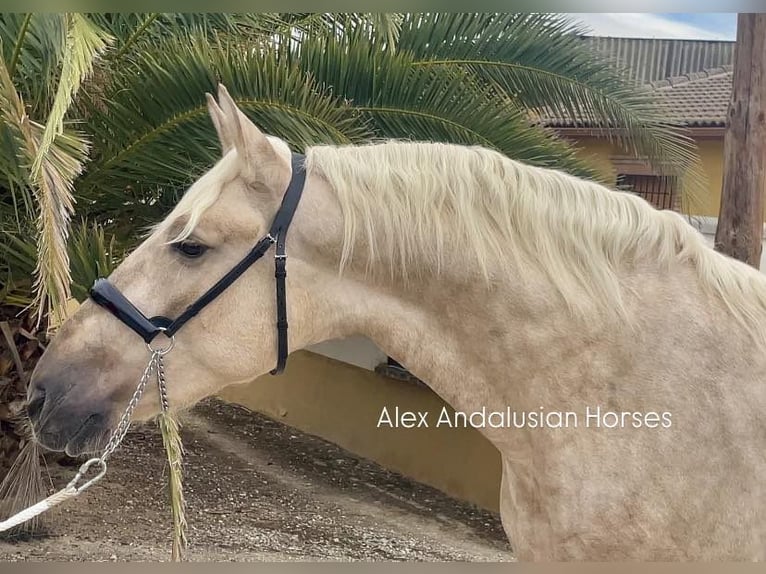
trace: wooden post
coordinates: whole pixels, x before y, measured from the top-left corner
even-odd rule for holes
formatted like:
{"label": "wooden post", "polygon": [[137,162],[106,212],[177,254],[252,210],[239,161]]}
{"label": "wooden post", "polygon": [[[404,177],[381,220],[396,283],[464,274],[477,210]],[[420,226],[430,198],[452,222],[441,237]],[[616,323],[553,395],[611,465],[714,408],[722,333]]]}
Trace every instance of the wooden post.
{"label": "wooden post", "polygon": [[720,211],[715,239],[715,248],[721,252],[759,268],[762,248],[763,220],[763,199],[766,188],[766,14],[747,14],[738,14],[732,94],[724,143],[724,172]]}

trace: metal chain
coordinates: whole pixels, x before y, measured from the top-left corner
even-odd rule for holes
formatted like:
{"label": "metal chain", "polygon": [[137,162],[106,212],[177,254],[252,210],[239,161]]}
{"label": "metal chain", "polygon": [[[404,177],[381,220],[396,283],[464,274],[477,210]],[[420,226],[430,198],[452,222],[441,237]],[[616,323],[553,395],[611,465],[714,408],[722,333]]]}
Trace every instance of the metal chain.
{"label": "metal chain", "polygon": [[99,459],[103,461],[114,452],[126,435],[130,427],[132,415],[144,392],[146,386],[162,355],[159,351],[152,351],[152,356],[143,373],[139,383],[130,400],[127,407],[112,434]]}
{"label": "metal chain", "polygon": [[167,413],[169,409],[169,403],[165,376],[163,354],[158,354],[156,362],[156,371],[158,387],[160,398],[160,405],[163,413]]}
{"label": "metal chain", "polygon": [[146,386],[152,374],[156,374],[161,397],[163,412],[169,409],[165,379],[163,356],[173,349],[175,342],[174,337],[170,337],[168,345],[164,348],[153,348],[148,342],[146,346],[151,355],[150,360],[142,375],[141,379],[122,416],[111,436],[99,459],[105,465],[106,458],[112,454],[120,444],[126,435],[130,427],[132,415],[144,392]]}

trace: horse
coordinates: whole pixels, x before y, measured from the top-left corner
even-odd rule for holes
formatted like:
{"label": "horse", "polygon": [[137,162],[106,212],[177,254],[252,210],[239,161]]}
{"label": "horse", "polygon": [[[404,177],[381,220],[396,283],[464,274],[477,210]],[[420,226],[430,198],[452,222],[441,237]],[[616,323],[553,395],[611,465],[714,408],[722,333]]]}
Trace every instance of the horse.
{"label": "horse", "polygon": [[[639,197],[555,170],[529,166],[482,147],[427,142],[386,141],[360,145],[320,145],[305,149],[305,182],[289,235],[290,274],[286,281],[291,349],[354,335],[366,335],[459,411],[579,412],[579,425],[487,425],[479,429],[501,453],[502,477],[499,499],[502,524],[520,560],[715,559],[757,560],[766,558],[766,384],[766,280],[758,271],[708,248],[702,236],[677,213],[656,210]],[[283,140],[263,133],[242,112],[222,85],[217,100],[207,93],[209,111],[223,149],[222,159],[191,185],[172,211],[113,272],[108,280],[147,315],[176,316],[238,262],[267,229],[292,178],[291,151]],[[144,343],[117,318],[89,299],[60,328],[33,373],[27,396],[36,440],[47,448],[74,456],[102,448],[130,398],[148,358]],[[268,371],[277,352],[273,268],[261,262],[250,267],[180,332],[165,365],[170,403],[175,409],[191,405],[229,385],[251,381]],[[158,414],[158,398],[148,396],[138,404],[133,416],[144,421]]]}

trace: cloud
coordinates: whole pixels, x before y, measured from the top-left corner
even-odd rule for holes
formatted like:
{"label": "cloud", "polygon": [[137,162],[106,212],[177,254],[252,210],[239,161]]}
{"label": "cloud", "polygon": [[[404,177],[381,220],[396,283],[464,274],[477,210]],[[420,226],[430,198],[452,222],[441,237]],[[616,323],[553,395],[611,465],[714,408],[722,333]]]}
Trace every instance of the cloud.
{"label": "cloud", "polygon": [[709,40],[735,40],[727,21],[722,23],[714,29],[676,20],[665,15],[646,13],[567,13],[566,15],[582,23],[591,30],[591,34],[602,36],[656,38],[694,39]]}

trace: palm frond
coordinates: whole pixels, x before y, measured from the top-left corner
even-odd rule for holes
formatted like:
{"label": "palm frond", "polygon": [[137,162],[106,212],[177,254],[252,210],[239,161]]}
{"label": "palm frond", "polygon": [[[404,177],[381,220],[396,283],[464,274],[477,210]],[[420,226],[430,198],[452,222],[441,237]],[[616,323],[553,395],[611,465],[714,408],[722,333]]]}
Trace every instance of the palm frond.
{"label": "palm frond", "polygon": [[[71,292],[73,297],[81,302],[87,298],[89,290],[96,278],[108,276],[124,257],[125,249],[117,241],[115,236],[106,232],[103,226],[86,220],[82,220],[73,226],[68,246],[71,276]],[[0,226],[0,301],[0,305],[29,306],[33,301],[28,295],[32,290],[34,274],[37,262],[37,243],[29,229],[20,232]]]}
{"label": "palm frond", "polygon": [[[281,137],[297,149],[320,143],[359,143],[388,138],[438,141],[491,147],[515,159],[592,178],[599,176],[571,144],[558,137],[543,120],[558,117],[588,122],[629,153],[646,158],[657,168],[680,177],[687,201],[702,178],[693,143],[665,122],[650,93],[638,91],[617,65],[593,52],[579,36],[583,30],[566,18],[548,14],[509,14],[421,13],[417,14],[311,13],[208,14],[116,13],[79,15],[45,14],[0,14],[0,42],[5,72],[0,69],[0,227],[17,235],[37,219],[39,242],[36,276],[39,303],[68,296],[67,257],[72,256],[73,275],[93,276],[108,260],[89,261],[97,250],[113,251],[108,235],[122,246],[140,235],[139,229],[169,210],[187,186],[221,156],[203,95],[223,81],[243,110],[265,131]],[[68,242],[67,229],[72,209],[72,181],[84,169],[86,136],[69,128],[72,119],[92,143],[87,171],[75,182],[78,211],[104,227]],[[15,272],[6,299],[23,300],[23,282]],[[13,241],[0,241],[0,272],[9,267],[3,260],[3,245],[15,248]],[[80,297],[77,285],[87,280],[76,278],[71,289]],[[76,243],[83,253],[61,248]],[[44,129],[33,120],[49,117]]]}
{"label": "palm frond", "polygon": [[81,302],[88,298],[90,288],[96,279],[108,276],[120,262],[123,255],[122,251],[118,249],[115,235],[107,235],[103,227],[97,223],[83,220],[73,227],[69,244],[69,255],[71,276],[72,280],[71,284],[72,294],[74,298]]}
{"label": "palm frond", "polygon": [[13,77],[24,43],[27,30],[29,29],[29,25],[33,15],[31,14],[24,14],[22,17],[14,46],[8,66],[9,70],[9,74]]}
{"label": "palm frond", "polygon": [[494,88],[500,97],[505,97],[539,118],[564,118],[570,121],[586,123],[633,155],[646,158],[658,170],[676,175],[685,175],[693,188],[702,184],[695,144],[680,129],[668,124],[650,91],[639,89],[616,62],[596,53],[581,38],[583,29],[567,18],[552,14],[464,14],[427,13],[407,16],[403,25],[398,48],[412,52],[419,67],[460,69],[469,73],[473,80]]}
{"label": "palm frond", "polygon": [[[37,229],[38,253],[34,287],[38,320],[42,319],[50,307],[60,312],[70,295],[69,261],[66,248],[69,219],[73,211],[72,182],[82,171],[82,164],[87,148],[82,138],[70,133],[65,132],[56,137],[42,161],[37,174],[31,174],[29,183],[33,191],[38,209]],[[30,119],[26,112],[23,100],[16,91],[3,59],[0,63],[0,110],[6,122],[12,126],[19,140],[19,156],[29,164],[33,162],[40,148],[44,128]]]}
{"label": "palm frond", "polygon": [[15,222],[16,231],[21,229],[26,221],[35,216],[36,208],[33,195],[27,183],[26,174],[19,162],[17,145],[18,139],[13,133],[10,126],[5,124],[0,127],[0,220],[4,221],[3,228],[10,219]]}
{"label": "palm frond", "polygon": [[[7,132],[17,144],[15,167],[23,167],[24,183],[32,190],[38,210],[37,225],[38,252],[34,288],[38,319],[42,318],[50,307],[58,311],[62,311],[70,293],[70,281],[67,245],[69,219],[74,210],[73,181],[81,172],[87,149],[83,136],[65,129],[64,118],[77,89],[92,68],[93,59],[106,47],[106,37],[80,14],[61,15],[67,31],[63,54],[54,55],[63,62],[57,90],[50,108],[47,125],[43,127],[30,118],[4,59],[0,66],[0,99]],[[20,60],[28,69],[28,59],[21,60],[22,53],[28,56],[29,49],[21,40],[35,40],[29,30],[36,21],[30,18],[24,18],[18,28],[16,47],[11,61],[15,67]],[[3,29],[7,34],[9,20],[3,20]],[[50,27],[58,31],[61,27],[51,23]],[[9,178],[8,186],[13,188],[13,180]]]}
{"label": "palm frond", "polygon": [[68,30],[62,69],[55,98],[51,107],[42,137],[31,168],[31,179],[39,179],[39,172],[45,157],[49,152],[55,138],[63,134],[64,128],[64,120],[72,100],[84,79],[92,72],[94,61],[106,48],[112,38],[98,28],[82,15],[76,13],[66,14]]}
{"label": "palm frond", "polygon": [[29,107],[30,113],[33,117],[42,117],[50,107],[55,93],[56,81],[60,73],[60,62],[64,55],[67,33],[67,22],[63,15],[54,13],[40,14],[17,14],[4,12],[0,14],[0,44],[2,48],[5,65],[18,93]]}
{"label": "palm frond", "polygon": [[369,23],[370,29],[374,32],[375,36],[383,41],[385,46],[392,50],[396,49],[404,19],[404,15],[399,13],[369,13],[364,15]]}
{"label": "palm frond", "polygon": [[320,39],[363,34],[368,41],[378,41],[379,45],[394,49],[403,20],[403,15],[398,13],[291,13],[279,14],[264,23],[275,25],[270,32],[272,37],[284,36],[301,41],[305,39]]}
{"label": "palm frond", "polygon": [[533,124],[525,112],[511,101],[497,97],[491,88],[477,83],[463,70],[445,67],[430,69],[414,65],[416,61],[410,53],[401,49],[396,52],[379,50],[377,45],[361,35],[317,41],[307,40],[288,52],[295,63],[326,87],[341,95],[357,110],[364,113],[377,138],[387,138],[450,142],[469,145],[480,145],[498,150],[512,158],[542,166],[566,169],[587,177],[595,177],[595,172],[576,156],[573,148],[554,136],[551,132]]}
{"label": "palm frond", "polygon": [[[220,157],[216,135],[208,116],[204,92],[214,92],[219,81],[224,83],[243,111],[268,133],[277,134],[299,150],[313,143],[345,143],[364,140],[370,133],[359,113],[328,90],[321,90],[309,76],[284,60],[275,52],[257,53],[236,43],[213,42],[193,34],[156,44],[151,48],[135,54],[131,64],[112,76],[103,96],[108,105],[105,109],[95,109],[86,124],[96,148],[86,174],[79,183],[78,191],[86,199],[99,197],[124,213],[138,215],[145,208],[156,215],[156,208],[164,209],[176,201],[179,193]],[[141,90],[127,89],[141,83]]]}
{"label": "palm frond", "polygon": [[37,247],[34,241],[30,241],[30,233],[20,233],[10,230],[2,230],[2,240],[0,240],[0,305],[25,308],[32,305],[33,277],[37,260]]}
{"label": "palm frond", "polygon": [[180,35],[194,34],[213,40],[221,36],[232,36],[246,42],[256,37],[269,35],[281,20],[274,14],[266,13],[240,14],[218,13],[106,13],[104,14],[89,14],[88,18],[102,29],[107,31],[115,38],[114,47],[105,57],[113,67],[124,57],[132,55],[150,45],[159,41],[166,41]]}

